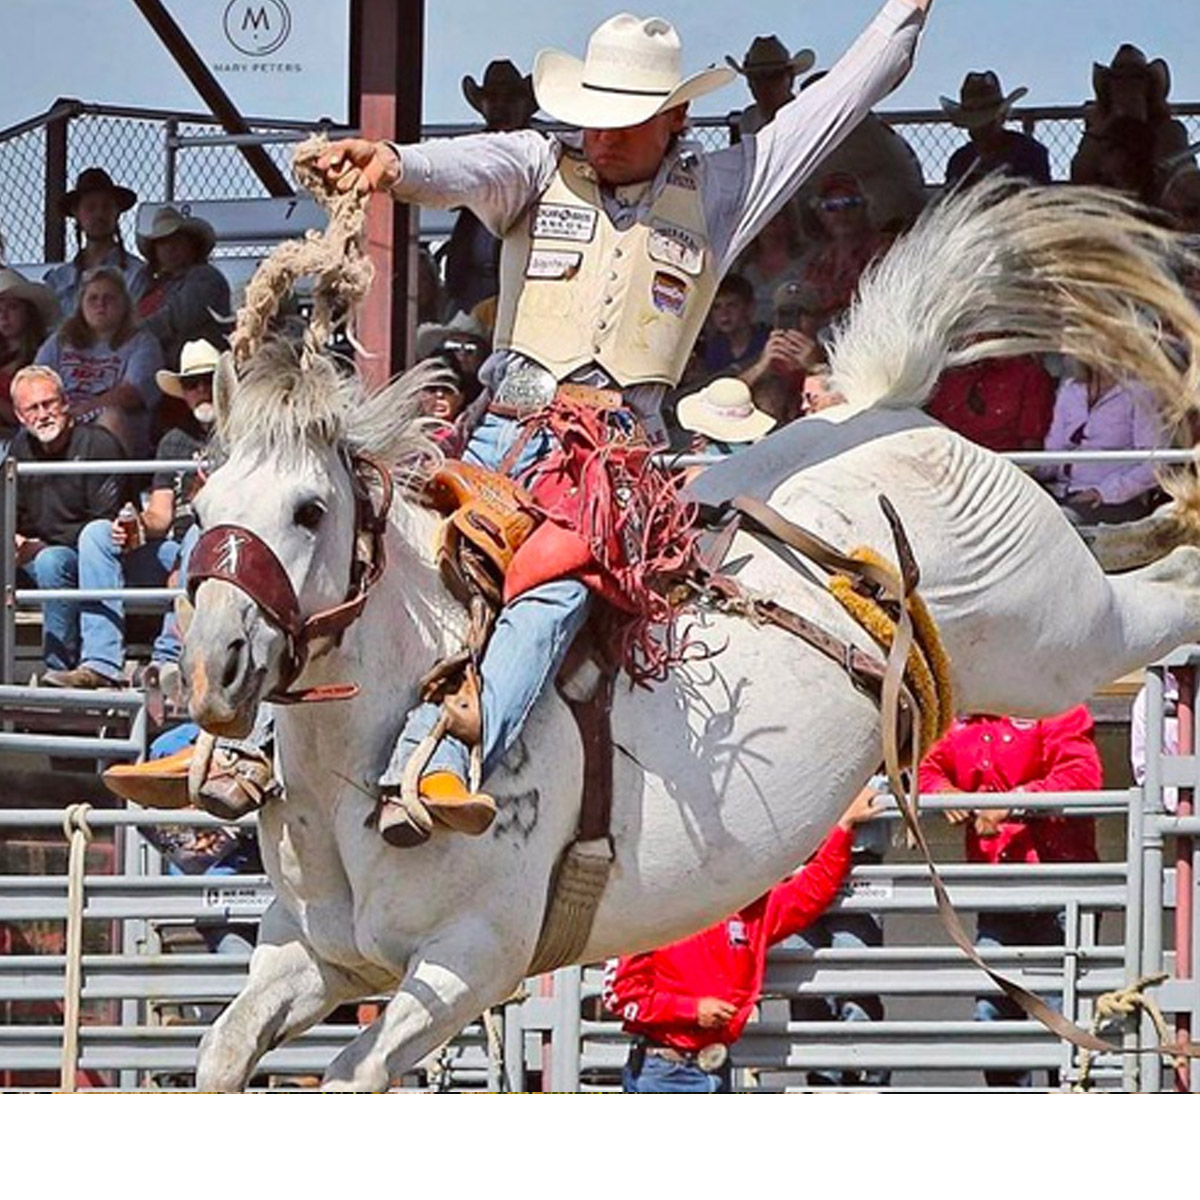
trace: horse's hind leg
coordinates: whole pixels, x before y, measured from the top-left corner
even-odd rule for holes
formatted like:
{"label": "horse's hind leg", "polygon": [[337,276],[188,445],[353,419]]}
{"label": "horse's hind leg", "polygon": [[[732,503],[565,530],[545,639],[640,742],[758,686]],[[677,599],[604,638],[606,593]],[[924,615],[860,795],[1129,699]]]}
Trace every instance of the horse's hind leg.
{"label": "horse's hind leg", "polygon": [[338,1055],[326,1072],[323,1087],[328,1090],[365,1091],[385,1091],[390,1083],[444,1043],[484,1010],[511,993],[520,979],[504,979],[499,963],[489,964],[494,970],[478,972],[479,962],[473,962],[479,976],[490,980],[486,991],[472,986],[439,945],[436,963],[428,958],[415,958],[399,989],[376,1021]]}
{"label": "horse's hind leg", "polygon": [[1180,645],[1200,640],[1200,549],[1188,546],[1178,548],[1159,561],[1139,570],[1110,579],[1121,617],[1120,642],[1128,660],[1123,669],[1129,670],[1152,661]]}
{"label": "horse's hind leg", "polygon": [[259,1059],[271,1048],[307,1029],[342,1003],[360,995],[363,987],[336,967],[317,958],[305,942],[297,937],[287,941],[259,945],[253,954],[247,983],[202,1040],[197,1071],[197,1089],[205,1091],[240,1091],[247,1084]]}

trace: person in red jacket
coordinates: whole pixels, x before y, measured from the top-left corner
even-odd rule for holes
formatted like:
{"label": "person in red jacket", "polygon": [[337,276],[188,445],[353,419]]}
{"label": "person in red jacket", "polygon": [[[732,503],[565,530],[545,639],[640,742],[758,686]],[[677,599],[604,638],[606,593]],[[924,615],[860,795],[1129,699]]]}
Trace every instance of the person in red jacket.
{"label": "person in red jacket", "polygon": [[855,826],[878,815],[877,792],[867,787],[856,797],[815,855],[802,870],[711,928],[663,948],[610,962],[604,982],[604,1005],[624,1021],[624,1031],[634,1036],[623,1075],[625,1092],[729,1092],[731,1076],[729,1047],[737,1041],[759,998],[768,948],[810,924],[832,903],[850,868]]}
{"label": "person in red jacket", "polygon": [[[1086,707],[1078,706],[1056,717],[1039,720],[979,716],[957,721],[922,761],[919,774],[921,791],[974,793],[1051,792],[1099,790],[1103,785],[1102,767],[1093,736],[1093,721]],[[1097,862],[1094,820],[1042,811],[1027,813],[1006,801],[1008,806],[947,810],[948,821],[965,826],[968,861],[994,863]],[[977,947],[1062,945],[1066,915],[1061,911],[1028,910],[1020,912],[979,912],[976,943]],[[1019,1020],[1023,1014],[1007,997],[988,996],[977,998],[975,1020]],[[989,1086],[1030,1086],[1032,1080],[1028,1071],[991,1070],[984,1073]]]}

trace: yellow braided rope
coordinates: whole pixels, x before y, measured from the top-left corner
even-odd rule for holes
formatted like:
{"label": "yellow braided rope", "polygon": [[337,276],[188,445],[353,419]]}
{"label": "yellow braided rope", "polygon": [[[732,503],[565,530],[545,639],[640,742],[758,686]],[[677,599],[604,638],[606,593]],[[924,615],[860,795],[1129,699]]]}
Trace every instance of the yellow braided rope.
{"label": "yellow braided rope", "polygon": [[[1102,994],[1095,1000],[1095,1010],[1091,1024],[1091,1032],[1096,1035],[1103,1025],[1130,1017],[1140,1008],[1145,1010],[1155,1027],[1163,1054],[1171,1054],[1165,1047],[1170,1035],[1165,1020],[1155,1000],[1144,994],[1146,988],[1159,985],[1169,977],[1165,974],[1156,974],[1141,978],[1131,985]],[[1089,1091],[1093,1053],[1085,1048],[1080,1051],[1080,1076],[1072,1091]],[[1179,1070],[1187,1061],[1186,1056],[1172,1055],[1174,1065]]]}

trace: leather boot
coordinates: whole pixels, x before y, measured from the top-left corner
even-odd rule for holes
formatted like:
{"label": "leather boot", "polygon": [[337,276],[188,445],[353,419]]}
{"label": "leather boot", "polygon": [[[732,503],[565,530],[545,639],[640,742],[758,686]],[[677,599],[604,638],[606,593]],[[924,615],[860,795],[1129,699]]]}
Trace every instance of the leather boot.
{"label": "leather boot", "polygon": [[483,793],[472,793],[461,779],[451,771],[437,771],[423,777],[419,785],[420,804],[416,810],[406,805],[397,794],[384,794],[379,798],[378,825],[380,834],[390,845],[407,848],[422,844],[429,839],[435,823],[457,832],[472,836],[483,834],[491,824],[496,814],[495,801]]}
{"label": "leather boot", "polygon": [[[217,746],[208,773],[196,799],[198,806],[213,815],[228,820],[235,820],[262,807],[276,787],[271,763],[260,752]],[[188,774],[194,750],[190,746],[169,756],[139,764],[121,764],[110,767],[103,774],[104,783],[117,795],[146,807],[173,809],[187,807],[191,802],[188,792]]]}

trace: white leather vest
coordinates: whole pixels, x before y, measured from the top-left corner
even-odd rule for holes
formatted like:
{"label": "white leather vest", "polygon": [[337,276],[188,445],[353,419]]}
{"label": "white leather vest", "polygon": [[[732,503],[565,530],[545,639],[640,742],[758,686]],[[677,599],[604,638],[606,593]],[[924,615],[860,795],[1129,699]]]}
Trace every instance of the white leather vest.
{"label": "white leather vest", "polygon": [[594,172],[584,160],[567,152],[546,190],[503,239],[500,270],[500,294],[494,338],[495,348],[515,350],[544,366],[560,381],[588,362],[598,362],[621,387],[639,383],[678,383],[719,283],[694,171],[676,164],[644,219],[619,232],[605,213]]}

